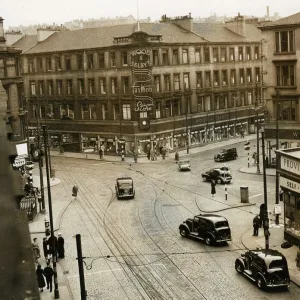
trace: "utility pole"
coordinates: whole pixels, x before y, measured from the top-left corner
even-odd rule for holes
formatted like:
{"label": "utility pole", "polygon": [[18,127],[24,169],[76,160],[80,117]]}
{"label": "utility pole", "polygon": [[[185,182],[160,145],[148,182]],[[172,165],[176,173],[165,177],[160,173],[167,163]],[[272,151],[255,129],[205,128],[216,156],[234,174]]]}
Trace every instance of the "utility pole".
{"label": "utility pole", "polygon": [[265,240],[265,249],[269,249],[269,228],[268,209],[267,190],[266,172],[265,153],[265,142],[264,129],[261,130],[262,140],[262,148],[263,168],[263,180],[264,200],[264,211],[263,224]]}
{"label": "utility pole", "polygon": [[28,158],[30,161],[31,157],[30,152],[29,135],[29,131],[28,126],[29,128],[28,121],[28,112],[27,99],[25,95],[24,98],[24,103],[25,119],[26,117],[25,122],[26,138],[27,146]]}
{"label": "utility pole", "polygon": [[[276,92],[276,149],[278,152],[279,148],[279,113],[280,109],[279,102],[279,89],[277,89]],[[275,204],[279,204],[279,171],[278,173],[279,165],[279,161],[277,151],[276,154],[276,185]],[[276,214],[275,219],[275,224],[278,225],[279,225],[279,214]]]}
{"label": "utility pole", "polygon": [[83,261],[84,257],[82,255],[81,239],[81,235],[80,234],[76,234],[77,255],[79,274],[80,285],[81,295],[81,300],[86,300],[87,292],[86,293],[84,274]]}
{"label": "utility pole", "polygon": [[186,119],[185,123],[186,121],[186,144],[187,146],[186,145],[187,154],[189,154],[189,143],[188,128],[188,100],[185,94],[186,90],[186,85],[185,83],[184,93],[185,105]]}
{"label": "utility pole", "polygon": [[53,217],[52,210],[52,201],[51,197],[50,178],[49,170],[48,149],[48,139],[46,125],[43,125],[44,148],[45,157],[46,165],[47,188],[48,192],[48,197],[49,213],[50,229],[52,241],[53,251],[52,255],[53,261],[54,281],[54,299],[59,299],[59,292],[58,287],[57,272],[56,261],[57,257],[58,256],[54,255],[56,251],[56,245],[54,235]]}
{"label": "utility pole", "polygon": [[257,162],[256,160],[257,165],[257,169],[256,173],[258,174],[262,173],[260,171],[260,164],[259,166],[260,161],[259,156],[260,156],[259,145],[259,130],[258,117],[258,113],[259,109],[258,102],[259,97],[258,96],[258,86],[256,83],[256,90],[255,88],[256,96],[255,108],[256,110],[256,125],[257,141]]}
{"label": "utility pole", "polygon": [[39,170],[40,180],[40,184],[41,202],[41,213],[46,213],[45,204],[44,190],[43,171],[43,158],[41,154],[41,140],[40,123],[39,116],[40,108],[37,97],[36,99],[36,108],[37,106],[36,113],[37,131],[37,135],[38,147],[39,151],[37,152],[39,153],[38,158]]}

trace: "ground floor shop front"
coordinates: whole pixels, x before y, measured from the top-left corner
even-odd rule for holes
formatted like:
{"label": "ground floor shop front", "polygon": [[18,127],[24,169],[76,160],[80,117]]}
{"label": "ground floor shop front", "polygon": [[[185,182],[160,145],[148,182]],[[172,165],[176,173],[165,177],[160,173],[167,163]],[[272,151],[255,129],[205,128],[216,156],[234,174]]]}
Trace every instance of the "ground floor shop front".
{"label": "ground floor shop front", "polygon": [[280,189],[281,187],[280,196],[281,200],[284,201],[284,235],[285,239],[291,242],[292,244],[300,246],[300,158],[300,148],[292,148],[288,149],[278,150],[278,157],[280,164],[279,172],[280,174]]}

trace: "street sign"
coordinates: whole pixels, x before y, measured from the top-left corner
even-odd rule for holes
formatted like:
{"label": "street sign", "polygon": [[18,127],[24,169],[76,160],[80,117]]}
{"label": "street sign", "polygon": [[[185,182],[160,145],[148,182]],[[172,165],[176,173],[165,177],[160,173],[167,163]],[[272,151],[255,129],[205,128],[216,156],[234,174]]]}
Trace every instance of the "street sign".
{"label": "street sign", "polygon": [[24,157],[17,156],[14,161],[13,166],[13,167],[18,168],[23,166],[24,164],[25,166],[26,161]]}

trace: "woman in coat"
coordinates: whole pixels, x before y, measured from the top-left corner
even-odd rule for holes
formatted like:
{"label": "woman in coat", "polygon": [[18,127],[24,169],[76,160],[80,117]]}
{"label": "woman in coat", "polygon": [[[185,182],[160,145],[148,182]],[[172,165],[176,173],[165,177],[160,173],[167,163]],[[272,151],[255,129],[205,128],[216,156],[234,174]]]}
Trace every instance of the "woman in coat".
{"label": "woman in coat", "polygon": [[216,184],[214,180],[212,180],[211,185],[211,194],[213,198],[216,193],[216,187],[215,189]]}
{"label": "woman in coat", "polygon": [[40,264],[38,264],[36,271],[37,280],[38,282],[38,286],[40,290],[40,292],[43,292],[43,289],[46,285],[44,276],[44,272],[43,269],[42,269]]}
{"label": "woman in coat", "polygon": [[64,258],[65,256],[64,251],[65,253],[64,246],[64,238],[63,238],[61,233],[58,233],[57,246],[58,257],[60,258]]}

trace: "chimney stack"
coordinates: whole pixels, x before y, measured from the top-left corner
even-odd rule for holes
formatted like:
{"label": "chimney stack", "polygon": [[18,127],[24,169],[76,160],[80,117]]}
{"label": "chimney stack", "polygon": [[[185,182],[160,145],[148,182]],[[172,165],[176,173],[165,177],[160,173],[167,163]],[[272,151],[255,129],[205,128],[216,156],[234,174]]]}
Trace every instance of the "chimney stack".
{"label": "chimney stack", "polygon": [[3,22],[4,20],[1,16],[0,18],[0,47],[6,47],[6,40],[4,34]]}

